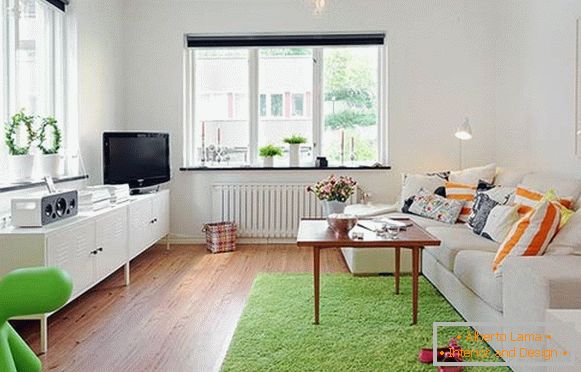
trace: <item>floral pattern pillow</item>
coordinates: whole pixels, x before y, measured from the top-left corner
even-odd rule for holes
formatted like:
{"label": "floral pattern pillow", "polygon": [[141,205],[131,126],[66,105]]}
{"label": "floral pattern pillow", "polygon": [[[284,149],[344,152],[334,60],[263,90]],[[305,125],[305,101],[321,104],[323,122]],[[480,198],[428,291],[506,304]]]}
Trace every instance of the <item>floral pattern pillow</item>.
{"label": "floral pattern pillow", "polygon": [[409,209],[409,212],[417,215],[453,225],[456,222],[464,204],[465,201],[448,199],[438,195],[428,192],[424,189],[422,189],[414,196],[414,200]]}

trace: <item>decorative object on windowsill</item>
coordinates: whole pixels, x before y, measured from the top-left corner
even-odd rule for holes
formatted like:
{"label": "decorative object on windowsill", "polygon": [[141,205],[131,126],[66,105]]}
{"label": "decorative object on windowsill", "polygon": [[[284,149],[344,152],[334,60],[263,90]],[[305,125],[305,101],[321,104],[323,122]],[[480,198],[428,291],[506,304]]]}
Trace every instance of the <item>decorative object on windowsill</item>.
{"label": "decorative object on windowsill", "polygon": [[323,215],[327,216],[334,213],[343,213],[346,205],[346,201],[352,196],[356,189],[357,183],[353,178],[344,176],[336,177],[334,174],[325,179],[320,181],[313,186],[307,187],[307,192],[313,192],[320,201],[323,209]]}
{"label": "decorative object on windowsill", "polygon": [[353,137],[351,137],[351,147],[350,160],[352,164],[354,163],[356,159],[355,150],[355,138]]}
{"label": "decorative object on windowsill", "polygon": [[201,150],[202,148],[200,162],[202,167],[206,167],[207,154],[205,132],[206,134],[205,127],[205,121],[202,121],[201,124]]}
{"label": "decorative object on windowsill", "polygon": [[[30,180],[32,176],[34,161],[34,156],[29,153],[32,144],[36,138],[36,133],[33,127],[34,117],[26,115],[24,109],[14,115],[11,119],[5,126],[5,141],[10,155],[8,164],[10,179],[14,182],[20,182]],[[18,132],[22,125],[26,132],[26,138],[24,146],[17,144]]]}
{"label": "decorative object on windowsill", "polygon": [[314,15],[319,16],[323,13],[328,4],[329,0],[307,0],[307,5],[313,9],[313,11]]}
{"label": "decorative object on windowsill", "polygon": [[327,222],[336,235],[341,236],[345,236],[357,225],[358,219],[356,216],[350,214],[334,213],[327,216]]}
{"label": "decorative object on windowsill", "polygon": [[274,167],[274,157],[277,156],[282,156],[282,150],[278,147],[275,146],[271,144],[268,145],[260,148],[259,150],[259,154],[263,159],[263,167],[266,168],[270,168]]}
{"label": "decorative object on windowsill", "polygon": [[289,145],[289,167],[300,167],[300,150],[301,144],[307,143],[307,139],[304,137],[296,135],[291,136],[283,139],[283,142]]}
{"label": "decorative object on windowsill", "polygon": [[[57,177],[60,175],[60,171],[62,158],[59,152],[62,142],[62,133],[58,125],[57,120],[53,117],[43,118],[38,133],[38,144],[37,146],[40,151],[39,164],[40,176],[46,176]],[[48,140],[47,135],[49,130],[52,130],[52,143],[47,145]]]}
{"label": "decorative object on windowsill", "polygon": [[323,157],[317,157],[316,159],[315,166],[318,168],[327,168],[328,166],[328,162],[326,158],[327,157],[321,156]]}
{"label": "decorative object on windowsill", "polygon": [[342,167],[344,165],[345,151],[345,132],[343,128],[340,131],[341,140],[340,143],[340,163]]}
{"label": "decorative object on windowsill", "polygon": [[455,133],[455,137],[459,139],[459,162],[460,170],[462,170],[464,166],[463,161],[463,142],[472,139],[472,129],[468,117],[466,117],[464,121],[457,129]]}
{"label": "decorative object on windowsill", "polygon": [[237,225],[233,222],[221,222],[219,223],[213,223],[205,224],[202,230],[206,235],[207,249],[214,253],[230,252],[236,250]]}

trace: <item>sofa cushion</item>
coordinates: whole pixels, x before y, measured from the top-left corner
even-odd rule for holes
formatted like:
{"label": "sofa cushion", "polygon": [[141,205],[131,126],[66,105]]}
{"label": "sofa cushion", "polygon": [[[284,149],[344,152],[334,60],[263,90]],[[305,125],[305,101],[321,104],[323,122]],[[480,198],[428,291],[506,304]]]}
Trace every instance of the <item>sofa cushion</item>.
{"label": "sofa cushion", "polygon": [[464,228],[464,224],[458,224],[452,225],[435,220],[415,215],[397,212],[395,213],[390,213],[382,216],[382,217],[393,218],[409,218],[420,226],[425,229],[429,227],[439,227],[460,228]]}
{"label": "sofa cushion", "polygon": [[537,191],[544,193],[551,189],[555,189],[556,193],[562,197],[571,197],[573,201],[577,200],[580,196],[581,192],[581,180],[573,178],[569,178],[565,175],[561,175],[553,173],[536,172],[527,175],[523,178],[522,185],[523,185]]}
{"label": "sofa cushion", "polygon": [[496,277],[490,268],[495,256],[494,252],[472,251],[465,251],[458,252],[455,260],[454,269],[454,273],[459,280],[485,302],[499,312],[503,312],[502,299],[502,277]]}
{"label": "sofa cushion", "polygon": [[[474,234],[466,225],[458,225],[453,227],[445,226],[435,226],[427,227],[426,230],[437,238],[443,243],[438,247],[432,247],[426,248],[426,251],[436,258],[439,262],[449,270],[453,272],[456,255],[461,251],[468,250],[472,250],[496,253],[499,244]],[[490,266],[487,268],[490,270]]]}
{"label": "sofa cushion", "polygon": [[532,172],[528,170],[515,169],[507,168],[498,168],[494,183],[499,186],[512,187],[516,187],[517,185],[522,183],[522,181],[526,175]]}

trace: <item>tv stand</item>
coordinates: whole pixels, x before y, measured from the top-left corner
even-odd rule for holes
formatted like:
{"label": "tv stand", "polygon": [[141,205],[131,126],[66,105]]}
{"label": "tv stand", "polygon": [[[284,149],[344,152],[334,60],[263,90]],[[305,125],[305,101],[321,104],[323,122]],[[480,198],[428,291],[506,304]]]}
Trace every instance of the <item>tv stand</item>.
{"label": "tv stand", "polygon": [[160,187],[161,186],[157,185],[155,186],[140,188],[131,189],[130,191],[130,195],[136,195],[151,194],[156,193],[160,191]]}

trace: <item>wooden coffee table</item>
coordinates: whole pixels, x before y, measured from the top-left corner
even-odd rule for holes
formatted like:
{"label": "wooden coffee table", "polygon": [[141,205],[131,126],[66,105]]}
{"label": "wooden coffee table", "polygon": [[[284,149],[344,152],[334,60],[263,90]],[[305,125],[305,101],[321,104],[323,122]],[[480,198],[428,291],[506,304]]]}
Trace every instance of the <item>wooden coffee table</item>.
{"label": "wooden coffee table", "polygon": [[[440,246],[440,241],[409,219],[412,225],[407,227],[405,231],[401,231],[397,239],[392,239],[379,237],[373,232],[357,226],[346,236],[337,236],[324,219],[302,219],[300,225],[297,240],[297,247],[312,247],[313,251],[314,299],[314,310],[315,324],[319,324],[320,292],[320,250],[327,248],[340,248],[344,247],[359,248],[393,248],[395,252],[395,293],[399,295],[400,263],[401,249],[410,249],[412,253],[412,289],[413,295],[412,324],[417,324],[418,302],[419,264],[421,250],[427,246]],[[355,240],[351,238],[353,232],[361,232],[365,235],[363,240]]]}

